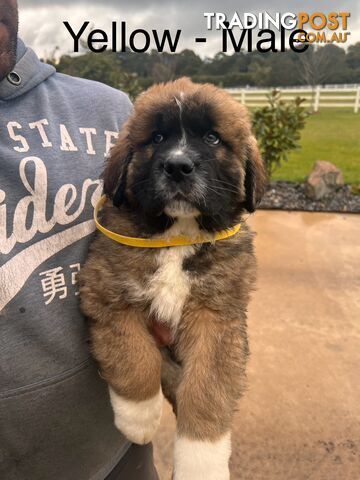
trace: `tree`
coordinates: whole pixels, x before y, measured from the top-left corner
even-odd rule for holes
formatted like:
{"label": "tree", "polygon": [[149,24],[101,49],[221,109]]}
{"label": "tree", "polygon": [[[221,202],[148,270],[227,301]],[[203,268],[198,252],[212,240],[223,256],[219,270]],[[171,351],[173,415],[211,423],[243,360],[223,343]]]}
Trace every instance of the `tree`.
{"label": "tree", "polygon": [[354,69],[360,69],[360,42],[355,43],[357,44],[351,45],[349,47],[346,56],[346,62],[349,68]]}
{"label": "tree", "polygon": [[299,80],[297,72],[298,66],[299,60],[300,62],[299,54],[289,50],[284,52],[278,52],[268,56],[267,59],[267,66],[271,69],[270,74],[268,77],[268,86],[287,86],[292,85],[294,86],[299,84]]}
{"label": "tree", "polygon": [[301,53],[298,72],[300,77],[308,85],[313,87],[317,85],[328,83],[339,83],[342,81],[346,81],[346,74],[345,51],[341,48],[333,44],[329,44],[323,47],[317,47],[313,45],[309,45],[309,47],[305,52]]}
{"label": "tree", "polygon": [[156,51],[152,52],[152,56],[155,60],[152,65],[152,72],[151,70],[153,81],[156,83],[164,82],[176,79],[176,69],[178,60],[178,56],[164,52],[165,53],[160,54]]}
{"label": "tree", "polygon": [[47,63],[53,64],[56,68],[58,72],[63,73],[77,77],[85,78],[101,82],[118,89],[123,90],[133,98],[141,91],[136,74],[125,72],[122,70],[120,61],[116,54],[112,52],[104,52],[100,54],[90,52],[77,56],[64,55],[57,61],[48,58]]}
{"label": "tree", "polygon": [[266,66],[265,62],[254,62],[256,63],[251,63],[249,67],[249,72],[254,85],[260,86],[264,86],[267,85],[271,74],[271,67],[267,66]]}
{"label": "tree", "polygon": [[177,55],[177,59],[175,71],[176,75],[181,76],[186,75],[184,76],[189,76],[197,74],[201,68],[203,63],[200,57],[196,53],[189,49],[185,49]]}

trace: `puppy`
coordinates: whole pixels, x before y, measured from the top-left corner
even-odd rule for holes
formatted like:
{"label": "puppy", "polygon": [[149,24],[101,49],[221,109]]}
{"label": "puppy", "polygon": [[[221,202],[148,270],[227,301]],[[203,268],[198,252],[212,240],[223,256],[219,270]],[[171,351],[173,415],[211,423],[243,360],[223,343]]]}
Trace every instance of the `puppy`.
{"label": "puppy", "polygon": [[132,237],[168,239],[180,235],[196,238],[202,235],[211,239],[215,232],[241,224],[239,232],[225,239],[208,243],[157,248],[139,248],[120,244],[98,232],[81,275],[81,298],[83,311],[89,320],[92,351],[99,365],[101,374],[108,384],[116,425],[131,441],[143,445],[151,440],[160,422],[164,394],[172,404],[178,418],[174,457],[174,479],[179,480],[229,480],[230,434],[233,412],[244,388],[245,363],[248,352],[246,329],[246,310],[255,278],[255,261],[251,233],[241,217],[244,212],[253,212],[264,190],[265,178],[264,170],[245,108],[223,91],[209,84],[200,85],[183,78],[172,82],[154,86],[137,98],[132,115],[124,126],[103,172],[104,190],[108,200],[104,207],[101,222],[108,230]]}

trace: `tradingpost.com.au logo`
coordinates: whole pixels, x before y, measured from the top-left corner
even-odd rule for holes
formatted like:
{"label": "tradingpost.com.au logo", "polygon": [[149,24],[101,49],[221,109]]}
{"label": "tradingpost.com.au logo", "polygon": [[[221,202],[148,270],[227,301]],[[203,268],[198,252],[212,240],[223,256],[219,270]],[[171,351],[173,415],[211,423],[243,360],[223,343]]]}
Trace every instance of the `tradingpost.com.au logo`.
{"label": "tradingpost.com.au logo", "polygon": [[[346,43],[351,32],[348,27],[350,12],[315,12],[311,13],[303,12],[294,13],[290,12],[282,13],[278,12],[273,14],[266,12],[256,13],[235,13],[229,16],[221,12],[204,12],[207,30],[222,30],[223,42],[222,52],[234,51],[238,52],[244,48],[248,51],[256,50],[261,53],[284,51],[289,47],[296,52],[301,53],[307,49],[309,44]],[[280,34],[278,39],[276,35],[276,30]]]}

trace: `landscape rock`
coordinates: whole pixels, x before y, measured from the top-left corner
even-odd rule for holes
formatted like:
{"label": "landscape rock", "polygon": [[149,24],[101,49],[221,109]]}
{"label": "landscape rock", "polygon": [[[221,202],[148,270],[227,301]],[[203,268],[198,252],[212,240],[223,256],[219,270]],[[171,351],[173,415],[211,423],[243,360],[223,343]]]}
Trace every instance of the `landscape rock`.
{"label": "landscape rock", "polygon": [[330,193],[335,188],[344,185],[344,181],[342,173],[334,164],[326,161],[316,161],[311,172],[306,181],[306,185],[305,192],[308,197],[313,200],[317,200],[321,199]]}

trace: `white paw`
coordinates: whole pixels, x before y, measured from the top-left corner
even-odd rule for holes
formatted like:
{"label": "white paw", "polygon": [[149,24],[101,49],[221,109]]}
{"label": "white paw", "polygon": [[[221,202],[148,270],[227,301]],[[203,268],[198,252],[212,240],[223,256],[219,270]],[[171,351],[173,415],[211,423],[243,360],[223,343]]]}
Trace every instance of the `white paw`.
{"label": "white paw", "polygon": [[114,413],[114,422],[117,428],[132,442],[140,445],[149,443],[155,434],[160,422],[162,413],[163,397],[161,387],[158,394],[152,398],[144,401],[139,402],[128,400],[118,395],[109,387],[110,398]]}
{"label": "white paw", "polygon": [[229,466],[228,465],[231,452],[231,443],[230,432],[218,440],[213,442],[207,441],[192,440],[184,437],[177,436],[175,443],[174,458],[174,480],[230,480]]}

